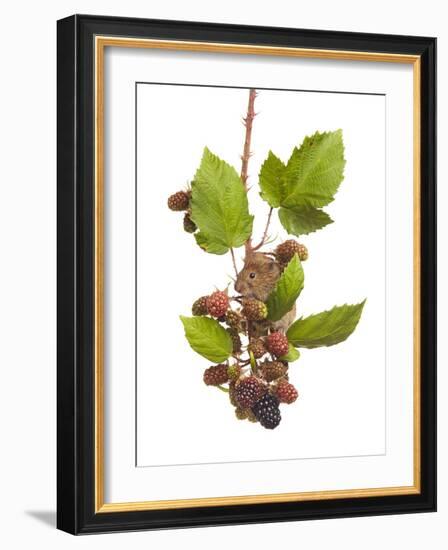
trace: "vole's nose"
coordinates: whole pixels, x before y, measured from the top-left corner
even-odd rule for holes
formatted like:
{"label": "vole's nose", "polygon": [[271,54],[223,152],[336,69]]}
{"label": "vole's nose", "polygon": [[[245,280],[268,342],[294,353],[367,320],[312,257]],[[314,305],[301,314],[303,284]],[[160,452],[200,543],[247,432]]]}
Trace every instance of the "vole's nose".
{"label": "vole's nose", "polygon": [[244,285],[237,279],[234,286],[237,293],[238,292],[239,294],[243,294],[244,289]]}

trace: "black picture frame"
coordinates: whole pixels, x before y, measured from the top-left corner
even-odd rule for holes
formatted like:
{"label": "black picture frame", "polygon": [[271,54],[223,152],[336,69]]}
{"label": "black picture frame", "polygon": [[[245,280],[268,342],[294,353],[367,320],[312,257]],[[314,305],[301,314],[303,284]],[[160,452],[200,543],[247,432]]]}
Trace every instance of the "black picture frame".
{"label": "black picture frame", "polygon": [[[57,81],[58,103],[57,111],[58,245],[58,285],[57,300],[58,332],[57,415],[58,419],[57,494],[57,528],[73,534],[298,520],[436,511],[436,123],[436,38],[371,34],[174,21],[151,20],[83,15],[75,15],[57,22]],[[95,405],[94,378],[94,218],[94,67],[93,42],[96,35],[116,36],[286,47],[419,55],[421,60],[421,378],[421,490],[419,494],[271,503],[193,508],[95,513],[94,423]]]}

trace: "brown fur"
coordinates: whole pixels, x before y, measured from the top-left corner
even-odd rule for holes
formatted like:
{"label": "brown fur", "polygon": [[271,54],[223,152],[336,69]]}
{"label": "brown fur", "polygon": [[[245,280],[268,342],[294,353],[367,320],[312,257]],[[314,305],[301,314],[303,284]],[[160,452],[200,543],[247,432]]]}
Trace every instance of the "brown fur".
{"label": "brown fur", "polygon": [[[235,289],[238,293],[247,298],[253,298],[265,302],[271,292],[274,288],[281,274],[281,269],[278,263],[273,259],[261,253],[253,253],[246,257],[243,269],[239,273],[235,285]],[[293,321],[295,317],[296,310],[295,305],[292,310],[285,315],[282,319],[272,324],[272,328],[275,330],[285,331]]]}
{"label": "brown fur", "polygon": [[235,290],[246,298],[253,298],[265,302],[280,276],[281,272],[280,267],[276,261],[260,253],[253,253],[246,258],[243,269],[239,272],[237,280],[235,284]]}

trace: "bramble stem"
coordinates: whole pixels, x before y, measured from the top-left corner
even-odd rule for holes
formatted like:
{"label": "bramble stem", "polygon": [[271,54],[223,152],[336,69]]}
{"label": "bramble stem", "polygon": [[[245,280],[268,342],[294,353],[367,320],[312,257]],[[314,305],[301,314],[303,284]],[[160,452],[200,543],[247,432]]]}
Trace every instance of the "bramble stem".
{"label": "bramble stem", "polygon": [[253,248],[254,251],[258,250],[265,244],[267,237],[269,227],[271,220],[273,210],[272,206],[269,211],[269,212],[265,229],[261,240],[258,245]]}
{"label": "bramble stem", "polygon": [[[251,141],[253,121],[254,117],[255,117],[254,104],[257,94],[255,89],[250,89],[249,94],[247,113],[245,118],[242,119],[245,127],[245,138],[243,152],[242,156],[241,179],[247,193],[248,190],[247,182],[248,176],[248,169],[249,159],[251,155]],[[251,236],[245,243],[246,254],[251,251]]]}
{"label": "bramble stem", "polygon": [[236,277],[238,278],[238,271],[237,267],[236,262],[234,251],[234,249],[232,248],[230,248],[231,255],[234,269]]}
{"label": "bramble stem", "polygon": [[243,120],[246,129],[245,136],[244,149],[243,149],[241,174],[241,178],[245,187],[247,192],[248,167],[249,159],[251,155],[250,146],[251,148],[251,136],[252,132],[253,120],[255,116],[254,105],[255,99],[257,94],[255,89],[250,89],[249,94],[248,107],[246,116]]}

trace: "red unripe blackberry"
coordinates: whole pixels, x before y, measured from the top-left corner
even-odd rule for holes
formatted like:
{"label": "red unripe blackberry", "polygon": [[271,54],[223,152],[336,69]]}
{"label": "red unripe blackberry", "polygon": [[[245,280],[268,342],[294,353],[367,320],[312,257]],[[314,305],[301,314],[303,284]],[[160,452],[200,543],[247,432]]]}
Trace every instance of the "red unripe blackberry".
{"label": "red unripe blackberry", "polygon": [[251,376],[239,381],[235,387],[235,399],[239,406],[244,409],[250,408],[260,398],[264,391],[264,389],[258,380],[258,379],[253,376]]}
{"label": "red unripe blackberry", "polygon": [[262,426],[267,429],[273,429],[277,427],[281,420],[281,416],[279,408],[279,402],[277,398],[268,393],[262,397],[253,405],[252,410],[255,416]]}
{"label": "red unripe blackberry", "polygon": [[292,239],[290,239],[277,246],[275,250],[275,255],[277,260],[282,264],[286,264],[297,254],[301,261],[305,261],[308,257],[308,251],[306,247],[302,244]]}
{"label": "red unripe blackberry", "polygon": [[279,402],[289,404],[293,403],[298,397],[298,392],[292,384],[285,380],[281,380],[278,384],[276,390],[276,397],[278,398]]}
{"label": "red unripe blackberry", "polygon": [[193,233],[196,231],[197,227],[195,223],[193,221],[188,213],[186,213],[183,220],[183,227],[185,231],[189,233]]}
{"label": "red unripe blackberry", "polygon": [[267,361],[261,364],[261,373],[263,377],[267,382],[271,382],[285,376],[289,368],[280,361]]}
{"label": "red unripe blackberry", "polygon": [[192,308],[192,313],[194,316],[198,316],[207,315],[208,312],[207,307],[207,296],[204,296],[199,298],[193,303]]}
{"label": "red unripe blackberry", "polygon": [[256,359],[263,357],[267,351],[266,348],[264,341],[260,338],[256,338],[258,339],[253,340],[249,343],[248,350],[251,351]]}
{"label": "red unripe blackberry", "polygon": [[242,312],[243,316],[248,320],[259,321],[266,319],[268,312],[266,304],[258,300],[254,299],[245,299],[242,303],[243,307]]}
{"label": "red unripe blackberry", "polygon": [[206,305],[207,303],[207,310],[210,315],[216,318],[221,317],[225,315],[229,306],[229,299],[227,293],[222,291],[216,291],[207,297]]}
{"label": "red unripe blackberry", "polygon": [[191,195],[191,192],[182,191],[178,191],[169,197],[167,203],[169,208],[174,211],[183,211],[188,209]]}
{"label": "red unripe blackberry", "polygon": [[288,339],[287,339],[286,335],[280,332],[273,332],[266,337],[266,346],[269,352],[278,357],[280,357],[287,354],[289,349]]}
{"label": "red unripe blackberry", "polygon": [[210,367],[204,371],[203,379],[205,384],[215,386],[229,382],[228,370],[228,366],[224,364],[220,364],[218,365]]}

